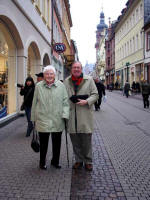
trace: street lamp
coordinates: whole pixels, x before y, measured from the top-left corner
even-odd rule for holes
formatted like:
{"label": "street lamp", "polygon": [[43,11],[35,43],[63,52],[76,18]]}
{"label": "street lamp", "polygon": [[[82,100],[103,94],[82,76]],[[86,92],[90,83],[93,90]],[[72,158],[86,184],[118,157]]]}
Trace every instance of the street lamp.
{"label": "street lamp", "polygon": [[127,83],[129,80],[129,67],[130,63],[128,62],[126,63],[127,71]]}

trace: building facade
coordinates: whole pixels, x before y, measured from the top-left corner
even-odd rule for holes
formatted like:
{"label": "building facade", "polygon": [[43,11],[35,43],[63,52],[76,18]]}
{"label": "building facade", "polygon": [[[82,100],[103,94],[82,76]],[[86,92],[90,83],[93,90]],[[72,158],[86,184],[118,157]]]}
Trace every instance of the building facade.
{"label": "building facade", "polygon": [[144,25],[144,5],[143,0],[135,0],[133,1],[129,0],[126,5],[127,6],[126,8],[122,10],[122,15],[118,17],[118,20],[117,25],[115,31],[115,61],[116,75],[116,79],[120,84],[123,88],[123,84],[124,85],[126,80],[130,82],[131,85],[133,81],[140,83],[144,76],[144,50],[143,43],[144,35],[142,29]]}
{"label": "building facade", "polygon": [[106,83],[107,88],[109,88],[109,85],[113,83],[115,83],[115,34],[114,29],[115,31],[115,25],[117,24],[113,23],[109,23],[109,26],[107,36],[105,40],[105,44],[106,58],[105,63],[106,61],[106,67],[105,71]]}
{"label": "building facade", "polygon": [[144,79],[148,81],[150,84],[150,16],[149,18],[145,24],[144,29],[145,43],[144,47],[145,45],[144,52],[145,54],[144,59],[145,57],[144,62],[144,73],[145,71],[144,75]]}
{"label": "building facade", "polygon": [[[67,33],[68,41],[70,40],[69,29],[71,26],[71,22],[69,25],[67,31],[66,31],[66,27],[63,23],[63,8],[66,4],[67,9],[69,9],[69,1],[61,0],[10,0],[1,0],[0,5],[0,123],[1,123],[17,115],[20,111],[20,106],[22,102],[22,99],[19,94],[20,90],[17,86],[17,83],[24,84],[25,80],[27,76],[32,76],[36,83],[36,78],[35,73],[39,73],[46,65],[52,64],[55,66],[57,73],[57,78],[63,79],[64,56],[63,54],[59,55],[53,51],[53,44],[57,42],[63,42],[64,32],[69,32]],[[67,13],[68,17],[71,21],[71,16],[68,10]],[[53,14],[53,20],[52,17],[52,12]]]}

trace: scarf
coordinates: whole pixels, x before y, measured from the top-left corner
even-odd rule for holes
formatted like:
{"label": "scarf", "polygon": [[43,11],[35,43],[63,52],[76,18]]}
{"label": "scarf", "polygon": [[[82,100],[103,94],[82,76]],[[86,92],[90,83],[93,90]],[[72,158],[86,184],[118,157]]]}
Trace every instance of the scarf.
{"label": "scarf", "polygon": [[83,79],[83,73],[80,73],[82,74],[78,77],[74,77],[73,74],[71,78],[72,78],[73,86],[74,84],[75,94],[76,94],[78,87],[82,81]]}

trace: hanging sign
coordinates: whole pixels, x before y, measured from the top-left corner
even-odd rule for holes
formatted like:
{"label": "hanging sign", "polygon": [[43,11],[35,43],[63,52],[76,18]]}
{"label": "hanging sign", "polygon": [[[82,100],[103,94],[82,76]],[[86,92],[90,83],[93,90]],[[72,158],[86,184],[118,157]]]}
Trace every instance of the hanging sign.
{"label": "hanging sign", "polygon": [[53,45],[53,49],[58,53],[63,53],[66,49],[66,47],[64,43],[56,43]]}

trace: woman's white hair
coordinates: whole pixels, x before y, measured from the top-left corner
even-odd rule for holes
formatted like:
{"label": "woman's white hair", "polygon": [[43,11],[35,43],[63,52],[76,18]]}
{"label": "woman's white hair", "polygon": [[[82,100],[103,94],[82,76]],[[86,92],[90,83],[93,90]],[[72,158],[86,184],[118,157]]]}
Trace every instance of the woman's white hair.
{"label": "woman's white hair", "polygon": [[51,65],[47,65],[49,66],[44,67],[43,72],[44,73],[49,70],[52,70],[56,76],[56,71],[54,67]]}

